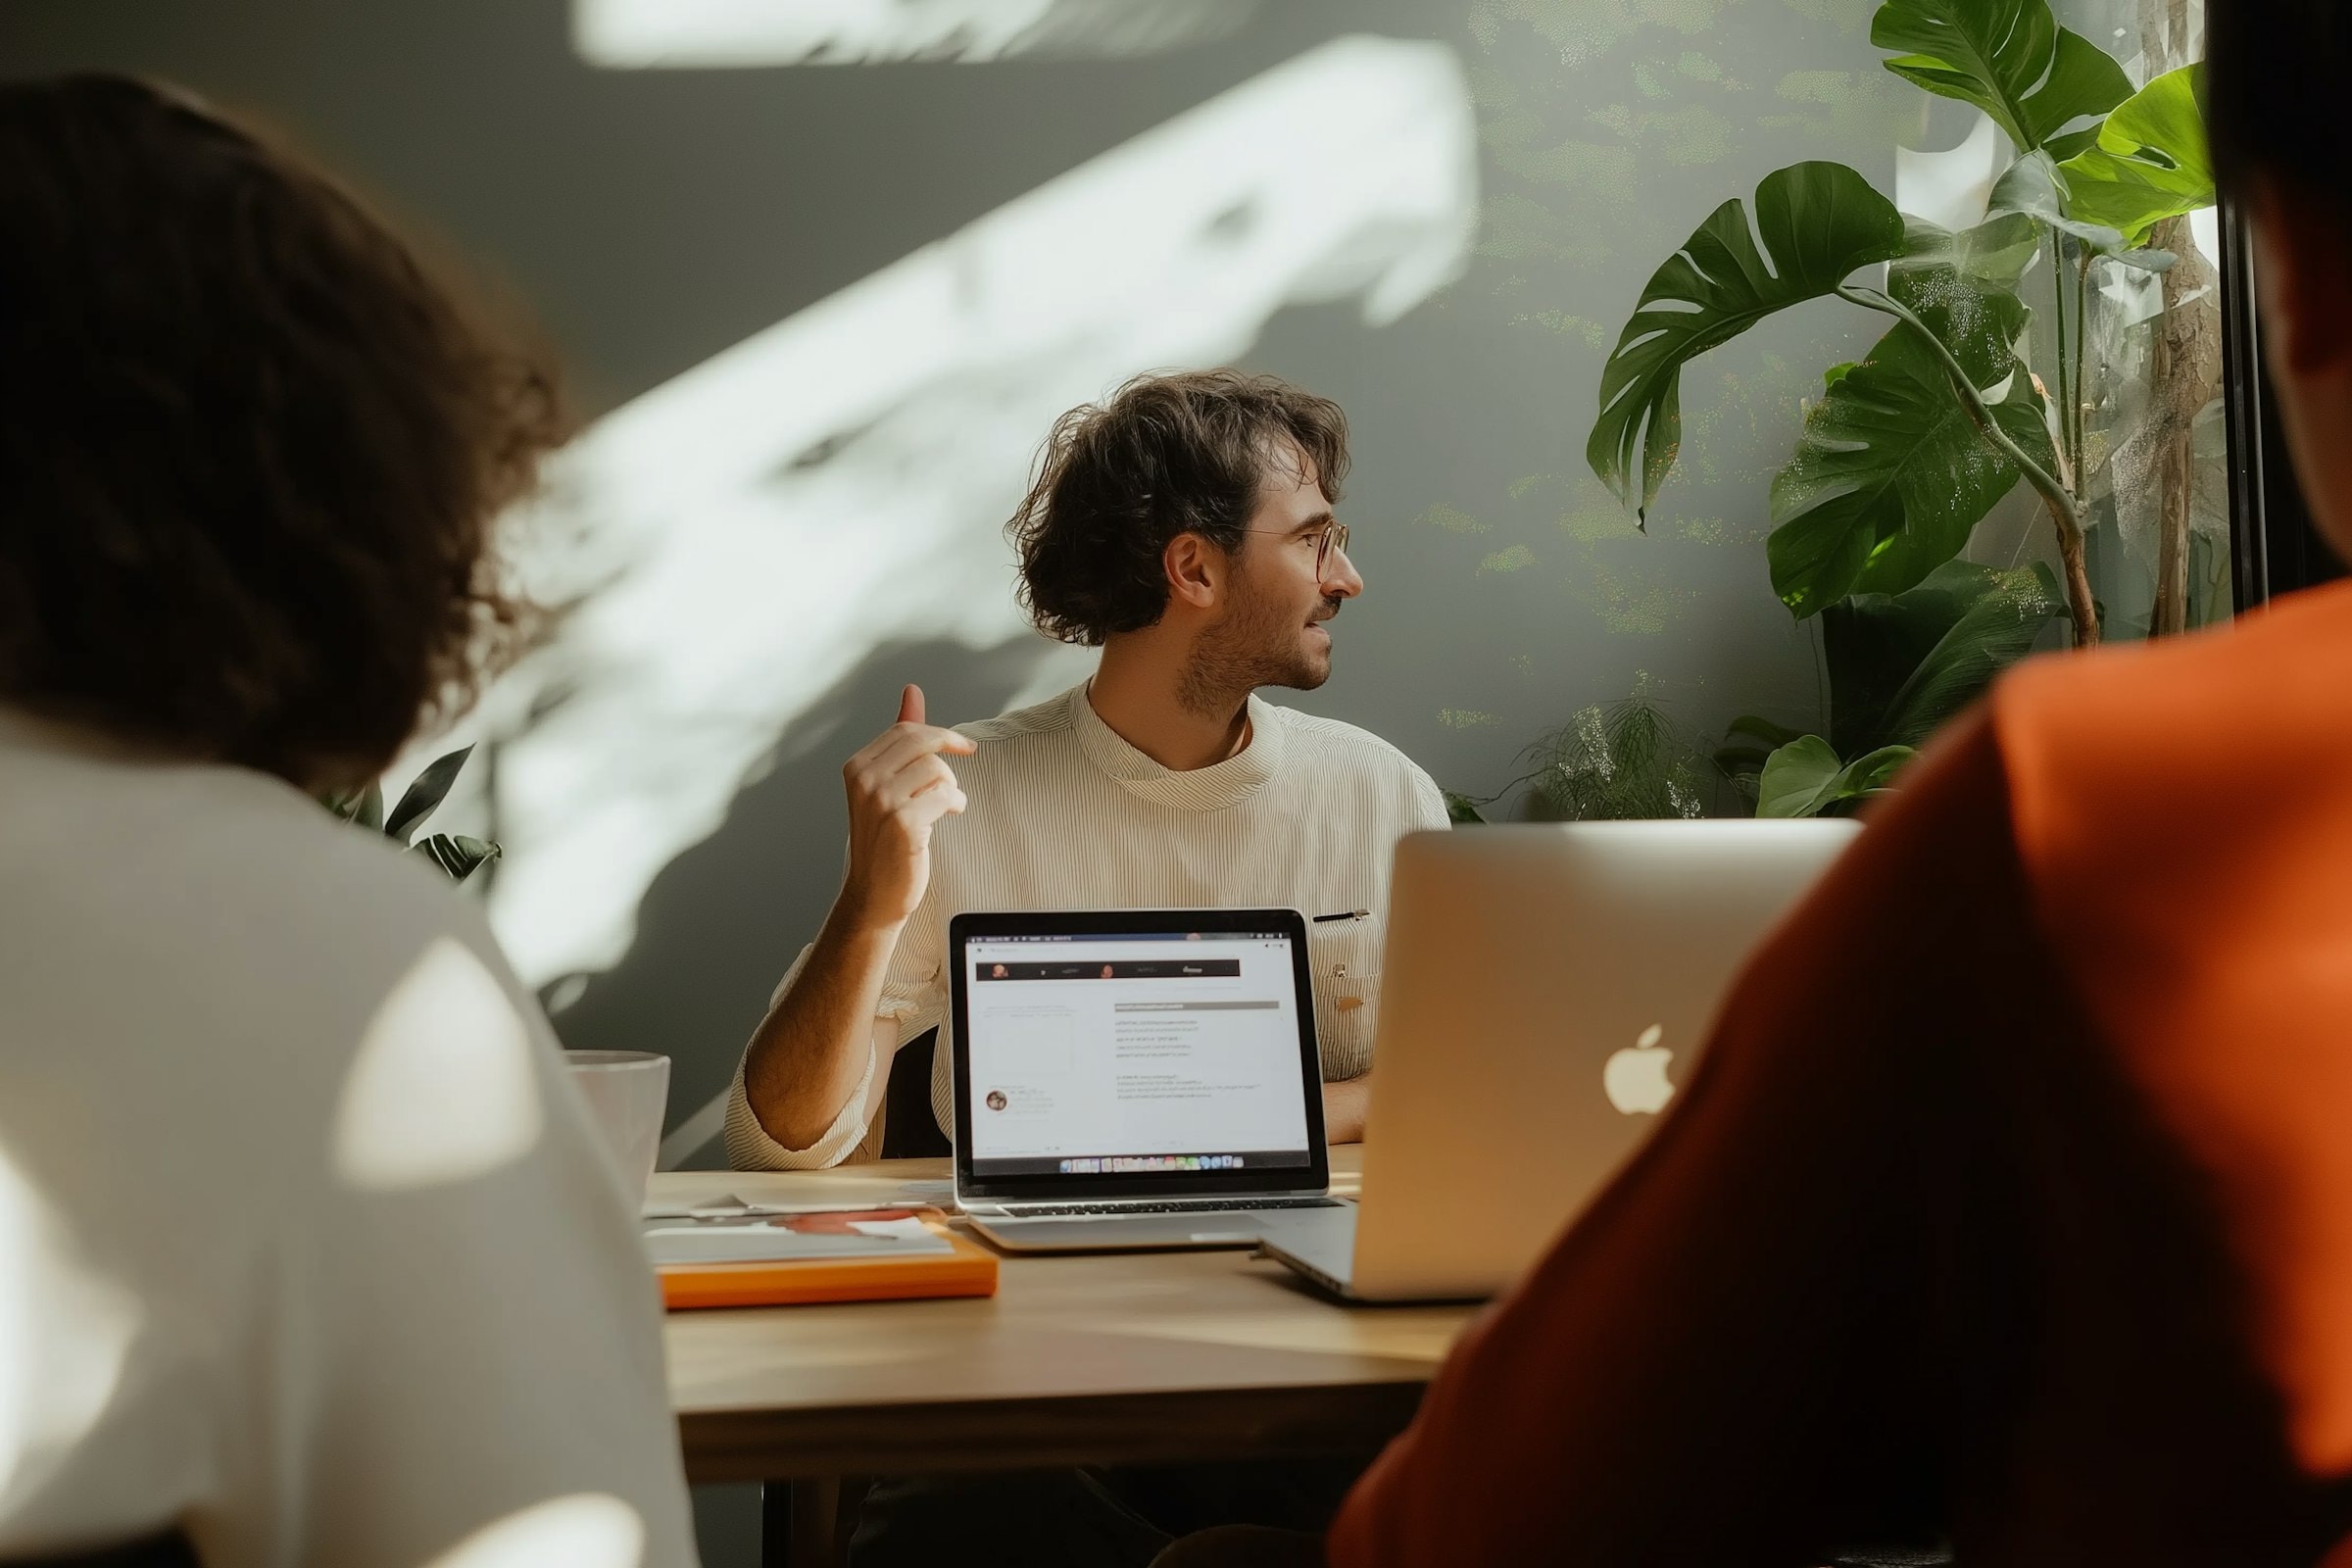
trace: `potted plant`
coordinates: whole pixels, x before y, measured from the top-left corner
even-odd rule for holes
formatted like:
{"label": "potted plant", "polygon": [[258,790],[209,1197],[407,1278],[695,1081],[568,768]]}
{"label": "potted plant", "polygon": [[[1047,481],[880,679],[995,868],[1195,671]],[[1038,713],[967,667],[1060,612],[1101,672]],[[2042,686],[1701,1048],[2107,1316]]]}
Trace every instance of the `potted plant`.
{"label": "potted plant", "polygon": [[[1828,737],[1742,718],[1723,759],[1755,779],[1762,815],[1839,811],[1885,788],[1922,739],[2063,616],[2076,648],[2095,646],[2103,631],[2084,548],[2093,455],[2085,419],[2095,284],[2120,273],[2164,274],[2180,258],[2152,242],[2215,200],[2194,67],[2162,74],[2136,92],[2119,62],[2056,22],[2046,0],[1886,0],[1872,23],[1887,70],[1931,92],[1981,108],[2016,151],[1980,222],[1957,233],[1902,213],[1852,168],[1817,161],[1768,174],[1749,203],[1728,200],[1655,271],[1605,367],[1587,457],[1594,472],[1645,519],[1681,454],[1681,373],[1693,361],[1782,310],[1832,297],[1887,318],[1890,326],[1863,362],[1829,368],[1791,458],[1772,481],[1768,559],[1774,591],[1799,621],[1822,617],[1834,713]],[[1977,524],[2022,483],[2033,488],[2054,530],[2059,571],[2036,564],[2002,573],[1957,561]],[[2055,390],[2027,360],[2029,279],[2039,278],[2053,304]],[[2153,631],[2180,629],[2180,551],[2167,538]]]}
{"label": "potted plant", "polygon": [[380,784],[321,802],[335,816],[391,838],[396,844],[431,861],[460,886],[503,853],[497,844],[468,836],[434,834],[416,840],[411,836],[443,802],[474,749],[468,746],[439,758],[420,772],[387,815]]}
{"label": "potted plant", "polygon": [[1493,796],[1478,798],[1446,791],[1449,816],[1456,825],[1484,824],[1485,810],[1522,784],[1533,784],[1523,813],[1536,820],[1582,821],[1692,818],[1704,815],[1707,763],[1667,715],[1643,674],[1628,697],[1607,705],[1592,705],[1574,713],[1567,723],[1536,739],[1520,756],[1537,765]]}

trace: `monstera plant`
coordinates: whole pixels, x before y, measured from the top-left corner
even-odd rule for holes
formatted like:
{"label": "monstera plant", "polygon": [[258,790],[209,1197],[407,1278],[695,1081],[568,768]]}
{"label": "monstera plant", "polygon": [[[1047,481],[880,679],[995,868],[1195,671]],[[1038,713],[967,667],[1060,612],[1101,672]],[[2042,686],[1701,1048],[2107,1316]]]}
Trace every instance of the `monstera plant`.
{"label": "monstera plant", "polygon": [[2052,572],[2039,564],[2004,571],[1953,560],[1902,594],[1851,594],[1822,612],[1832,723],[1829,737],[1805,734],[1753,716],[1737,719],[1715,760],[1734,779],[1752,785],[1761,816],[1803,816],[1840,813],[1883,792],[1930,735],[1980,694],[1999,670],[2031,650],[2044,624],[2061,612],[2062,599]]}
{"label": "monstera plant", "polygon": [[387,814],[380,783],[321,802],[336,816],[368,830],[379,832],[432,863],[459,885],[503,853],[497,844],[463,835],[431,834],[412,841],[413,834],[442,803],[469,758],[472,748],[468,746],[441,757],[422,770]]}
{"label": "monstera plant", "polygon": [[[1751,202],[1726,201],[1652,276],[1605,368],[1587,456],[1594,471],[1646,519],[1681,452],[1681,375],[1694,360],[1781,311],[1832,297],[1891,323],[1863,362],[1834,367],[1770,492],[1769,568],[1775,593],[1799,621],[1823,616],[1834,718],[1825,738],[1741,719],[1724,760],[1756,775],[1762,815],[1838,811],[1883,788],[1930,729],[1970,701],[2062,613],[2078,648],[2099,642],[2102,621],[2085,564],[2084,369],[2093,285],[2109,269],[2162,273],[2176,258],[2149,245],[2156,226],[2214,203],[2196,67],[2160,75],[2136,92],[2117,61],[2056,21],[2046,0],[1886,0],[1871,28],[1888,70],[1932,93],[1976,105],[2006,134],[2015,154],[1980,223],[1956,233],[1903,213],[1850,167],[1804,162],[1766,176]],[[2021,483],[2032,486],[2054,530],[2059,568],[1997,572],[1953,565],[1979,522]],[[2054,390],[2035,375],[2026,356],[2029,282],[2040,281],[2053,303]]]}

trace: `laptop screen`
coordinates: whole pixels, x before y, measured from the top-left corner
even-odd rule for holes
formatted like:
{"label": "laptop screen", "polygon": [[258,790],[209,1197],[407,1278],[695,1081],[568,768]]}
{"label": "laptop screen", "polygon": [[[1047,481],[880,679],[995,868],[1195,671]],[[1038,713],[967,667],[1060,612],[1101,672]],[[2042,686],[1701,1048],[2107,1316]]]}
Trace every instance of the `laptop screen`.
{"label": "laptop screen", "polygon": [[963,1038],[959,1063],[959,1154],[979,1180],[1083,1178],[1090,1188],[1110,1177],[1169,1180],[1171,1186],[1227,1185],[1217,1177],[1264,1180],[1312,1168],[1321,1129],[1310,1125],[1302,1030],[1298,937],[1269,919],[1262,929],[1233,928],[972,933],[960,944]]}

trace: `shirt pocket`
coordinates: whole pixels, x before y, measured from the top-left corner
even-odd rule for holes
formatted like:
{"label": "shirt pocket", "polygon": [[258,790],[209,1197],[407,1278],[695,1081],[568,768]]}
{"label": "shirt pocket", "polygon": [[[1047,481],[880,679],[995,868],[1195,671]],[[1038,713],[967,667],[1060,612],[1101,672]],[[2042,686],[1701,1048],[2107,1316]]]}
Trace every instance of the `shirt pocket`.
{"label": "shirt pocket", "polygon": [[1326,1082],[1355,1078],[1370,1068],[1378,996],[1385,921],[1372,915],[1351,915],[1345,919],[1312,922],[1308,928],[1308,949],[1322,1073]]}

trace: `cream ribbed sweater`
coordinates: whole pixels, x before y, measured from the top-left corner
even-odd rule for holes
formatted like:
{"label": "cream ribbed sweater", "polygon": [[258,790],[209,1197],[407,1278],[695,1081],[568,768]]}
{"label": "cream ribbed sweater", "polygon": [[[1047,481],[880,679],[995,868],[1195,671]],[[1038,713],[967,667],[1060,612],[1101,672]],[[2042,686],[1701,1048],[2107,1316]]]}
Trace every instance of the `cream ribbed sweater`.
{"label": "cream ribbed sweater", "polygon": [[[1351,1079],[1369,1068],[1393,847],[1407,832],[1447,826],[1443,798],[1430,778],[1393,747],[1358,728],[1250,699],[1250,741],[1239,755],[1205,769],[1171,772],[1126,743],[1095,713],[1083,685],[1035,707],[957,729],[980,744],[972,757],[951,760],[970,806],[935,830],[930,886],[889,963],[880,1008],[901,1045],[946,1020],[948,920],[961,911],[1143,907],[1298,907],[1309,916],[1348,913],[1350,918],[1309,925],[1321,1062],[1326,1080]],[[864,1106],[880,1057],[870,1054],[864,1079],[827,1134],[808,1150],[790,1150],[768,1137],[747,1103],[740,1065],[729,1097],[725,1141],[737,1168],[809,1168],[842,1162],[867,1136]],[[951,1058],[944,1034],[933,1067],[932,1104],[941,1128],[953,1132]],[[805,948],[777,990],[781,997],[808,956]]]}

